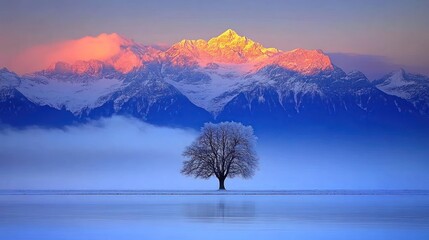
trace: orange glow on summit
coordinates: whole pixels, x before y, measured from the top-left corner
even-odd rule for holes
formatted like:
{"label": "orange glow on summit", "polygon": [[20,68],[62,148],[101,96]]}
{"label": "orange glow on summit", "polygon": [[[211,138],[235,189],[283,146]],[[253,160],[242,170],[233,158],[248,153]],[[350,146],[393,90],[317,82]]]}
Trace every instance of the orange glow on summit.
{"label": "orange glow on summit", "polygon": [[[173,45],[165,51],[158,50],[154,48],[136,43],[117,34],[102,34],[96,37],[86,37],[79,39],[35,47],[23,53],[17,60],[17,68],[19,72],[30,72],[43,69],[50,65],[49,69],[68,69],[78,74],[85,73],[93,73],[100,70],[101,63],[94,62],[94,60],[102,62],[104,65],[113,67],[117,72],[127,73],[145,66],[148,62],[160,61],[181,67],[211,67],[215,64],[225,64],[237,71],[254,72],[268,65],[277,65],[289,70],[297,72],[304,75],[317,73],[323,71],[332,70],[333,66],[328,56],[319,50],[313,50],[297,49],[287,52],[272,48],[266,48],[261,44],[246,37],[238,35],[234,30],[230,29],[207,41],[202,39],[194,40],[183,40]],[[71,66],[58,65],[57,62],[63,62]],[[39,59],[39,61],[31,61],[30,67],[28,59]]]}
{"label": "orange glow on summit", "polygon": [[245,65],[247,66],[240,66],[248,71],[256,71],[268,65],[274,64],[290,70],[298,72],[302,74],[314,74],[321,71],[332,70],[334,69],[329,57],[320,50],[314,50],[296,49],[288,52],[284,52],[275,48],[266,48],[259,43],[255,42],[247,37],[238,35],[234,30],[229,29],[218,36],[206,41],[201,39],[197,40],[183,40],[173,46],[165,53],[172,63],[181,66],[190,66],[194,65],[202,67],[215,63]]}

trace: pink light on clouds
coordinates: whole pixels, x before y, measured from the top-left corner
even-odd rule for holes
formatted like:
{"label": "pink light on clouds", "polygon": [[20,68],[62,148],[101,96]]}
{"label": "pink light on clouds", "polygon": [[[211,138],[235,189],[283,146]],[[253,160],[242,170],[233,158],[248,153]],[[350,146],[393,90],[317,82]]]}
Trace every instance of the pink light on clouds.
{"label": "pink light on clouds", "polygon": [[86,61],[89,60],[96,60],[105,61],[120,53],[121,49],[121,46],[130,44],[132,42],[115,33],[109,34],[102,33],[96,37],[89,36],[79,39],[34,46],[22,52],[12,59],[8,67],[21,74],[25,73],[29,73],[46,68],[51,65],[59,61],[70,63],[80,60]]}

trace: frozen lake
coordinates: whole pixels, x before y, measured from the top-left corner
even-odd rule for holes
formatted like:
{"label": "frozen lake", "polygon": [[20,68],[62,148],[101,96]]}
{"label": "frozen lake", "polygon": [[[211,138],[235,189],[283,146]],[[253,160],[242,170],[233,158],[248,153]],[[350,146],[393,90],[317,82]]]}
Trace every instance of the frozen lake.
{"label": "frozen lake", "polygon": [[408,195],[407,193],[395,194],[346,195],[321,193],[317,194],[279,194],[275,195],[263,194],[254,194],[244,195],[238,194],[228,195],[176,194],[157,194],[153,192],[149,194],[95,195],[82,194],[42,195],[0,195],[0,239],[41,239],[45,240],[82,239],[125,239],[263,239],[425,239],[429,239],[429,195],[423,194]]}

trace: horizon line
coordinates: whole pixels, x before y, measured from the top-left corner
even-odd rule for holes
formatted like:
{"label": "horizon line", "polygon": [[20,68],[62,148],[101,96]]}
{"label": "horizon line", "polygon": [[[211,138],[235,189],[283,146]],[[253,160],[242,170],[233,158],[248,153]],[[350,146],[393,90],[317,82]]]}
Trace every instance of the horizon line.
{"label": "horizon line", "polygon": [[21,196],[30,195],[36,196],[39,195],[71,195],[82,196],[87,195],[96,196],[119,195],[126,196],[124,195],[133,196],[155,196],[159,195],[166,196],[190,196],[213,195],[237,195],[266,196],[275,195],[282,196],[305,195],[311,196],[322,195],[368,195],[366,196],[375,195],[429,195],[429,189],[371,189],[373,190],[365,189],[324,189],[280,190],[221,190],[223,191],[215,190],[61,190],[55,189],[57,190],[0,190],[0,196],[15,195]]}

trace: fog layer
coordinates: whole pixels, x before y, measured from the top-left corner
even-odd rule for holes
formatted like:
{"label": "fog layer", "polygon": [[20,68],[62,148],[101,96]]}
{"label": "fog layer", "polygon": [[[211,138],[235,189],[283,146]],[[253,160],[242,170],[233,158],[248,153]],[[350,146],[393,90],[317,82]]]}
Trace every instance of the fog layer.
{"label": "fog layer", "polygon": [[[184,159],[181,154],[186,146],[190,144],[197,135],[197,131],[189,129],[178,129],[154,126],[136,120],[119,117],[114,117],[83,125],[57,129],[28,128],[24,129],[4,129],[0,131],[0,189],[130,189],[193,190],[198,189],[209,190],[218,188],[216,179],[202,180],[184,176],[179,173]],[[329,133],[299,134],[295,132],[272,138],[267,135],[259,137],[256,147],[260,162],[259,169],[252,180],[230,179],[226,181],[226,189],[262,189],[269,190],[292,189],[429,189],[429,143],[423,139],[410,136],[360,134],[335,136]]]}

